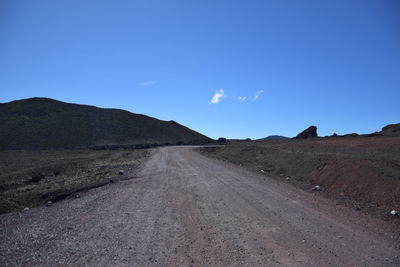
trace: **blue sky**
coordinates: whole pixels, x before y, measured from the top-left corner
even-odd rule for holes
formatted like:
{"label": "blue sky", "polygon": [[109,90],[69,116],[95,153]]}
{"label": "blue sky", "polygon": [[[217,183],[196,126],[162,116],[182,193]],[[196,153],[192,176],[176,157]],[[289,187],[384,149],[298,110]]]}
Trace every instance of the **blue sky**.
{"label": "blue sky", "polygon": [[329,1],[239,1],[227,0],[177,1],[153,0],[133,1],[83,1],[1,0],[0,5],[0,102],[38,96],[54,98],[63,101],[124,109],[166,120],[174,120],[211,137],[257,138],[275,134],[293,136],[310,125],[316,125],[320,135],[373,132],[390,123],[400,123],[400,2],[395,0]]}

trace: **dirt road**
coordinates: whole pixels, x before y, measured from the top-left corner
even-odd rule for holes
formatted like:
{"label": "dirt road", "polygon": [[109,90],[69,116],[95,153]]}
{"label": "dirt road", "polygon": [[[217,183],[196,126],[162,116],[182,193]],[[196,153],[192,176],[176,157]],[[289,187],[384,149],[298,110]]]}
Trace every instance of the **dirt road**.
{"label": "dirt road", "polygon": [[315,193],[305,192],[291,186],[242,169],[231,164],[214,160],[201,155],[189,147],[167,147],[156,150],[148,161],[142,165],[136,178],[89,191],[76,199],[68,199],[49,207],[44,207],[1,215],[0,242],[0,266],[22,265],[63,266],[68,265],[113,266],[312,266],[400,266],[398,232],[392,232],[395,225],[365,216],[356,211],[341,207]]}

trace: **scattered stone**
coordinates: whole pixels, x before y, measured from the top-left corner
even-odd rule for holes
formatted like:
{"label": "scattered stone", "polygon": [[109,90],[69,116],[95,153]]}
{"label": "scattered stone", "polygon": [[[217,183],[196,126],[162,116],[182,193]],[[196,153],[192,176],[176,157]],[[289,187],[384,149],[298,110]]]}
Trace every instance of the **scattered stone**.
{"label": "scattered stone", "polygon": [[317,127],[315,126],[311,126],[309,127],[297,135],[294,139],[304,139],[308,138],[317,137]]}
{"label": "scattered stone", "polygon": [[390,214],[394,216],[399,216],[399,215],[398,211],[394,210],[392,210],[391,209]]}
{"label": "scattered stone", "polygon": [[75,198],[80,198],[80,196],[81,195],[77,194],[76,193]]}
{"label": "scattered stone", "polygon": [[53,205],[54,203],[52,201],[48,201],[46,204],[47,207],[48,205],[48,207]]}
{"label": "scattered stone", "polygon": [[261,172],[264,173],[264,170],[261,169]]}
{"label": "scattered stone", "polygon": [[286,181],[290,181],[290,177],[286,177],[285,179]]}
{"label": "scattered stone", "polygon": [[125,174],[124,173],[124,171],[123,170],[119,170],[118,174],[121,175]]}
{"label": "scattered stone", "polygon": [[27,211],[31,208],[27,207],[26,207],[22,210],[25,211]]}
{"label": "scattered stone", "polygon": [[313,187],[312,190],[315,191],[321,191],[321,186],[317,185]]}
{"label": "scattered stone", "polygon": [[31,177],[30,181],[33,182],[38,182],[46,176],[42,173],[33,171],[31,174]]}

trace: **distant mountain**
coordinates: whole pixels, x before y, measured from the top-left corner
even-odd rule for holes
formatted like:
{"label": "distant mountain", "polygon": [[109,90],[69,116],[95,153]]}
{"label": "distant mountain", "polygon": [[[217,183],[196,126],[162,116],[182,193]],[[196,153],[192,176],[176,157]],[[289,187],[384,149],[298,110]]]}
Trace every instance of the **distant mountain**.
{"label": "distant mountain", "polygon": [[157,143],[161,144],[166,143],[174,144],[178,142],[189,143],[199,143],[212,140],[205,136],[173,121],[164,121],[143,115],[131,113],[125,110],[100,108],[92,106],[66,103],[48,98],[32,98],[0,104],[0,149],[28,149],[84,147],[102,145],[115,145]]}
{"label": "distant mountain", "polygon": [[257,139],[257,141],[273,140],[277,140],[288,139],[288,137],[286,137],[278,135],[273,135],[263,138]]}

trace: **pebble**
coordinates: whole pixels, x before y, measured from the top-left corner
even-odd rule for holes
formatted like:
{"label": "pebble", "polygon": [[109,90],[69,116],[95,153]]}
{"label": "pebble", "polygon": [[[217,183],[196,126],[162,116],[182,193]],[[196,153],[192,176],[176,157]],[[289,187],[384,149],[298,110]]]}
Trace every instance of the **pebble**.
{"label": "pebble", "polygon": [[390,213],[391,215],[395,216],[399,216],[399,213],[395,210],[391,210]]}

